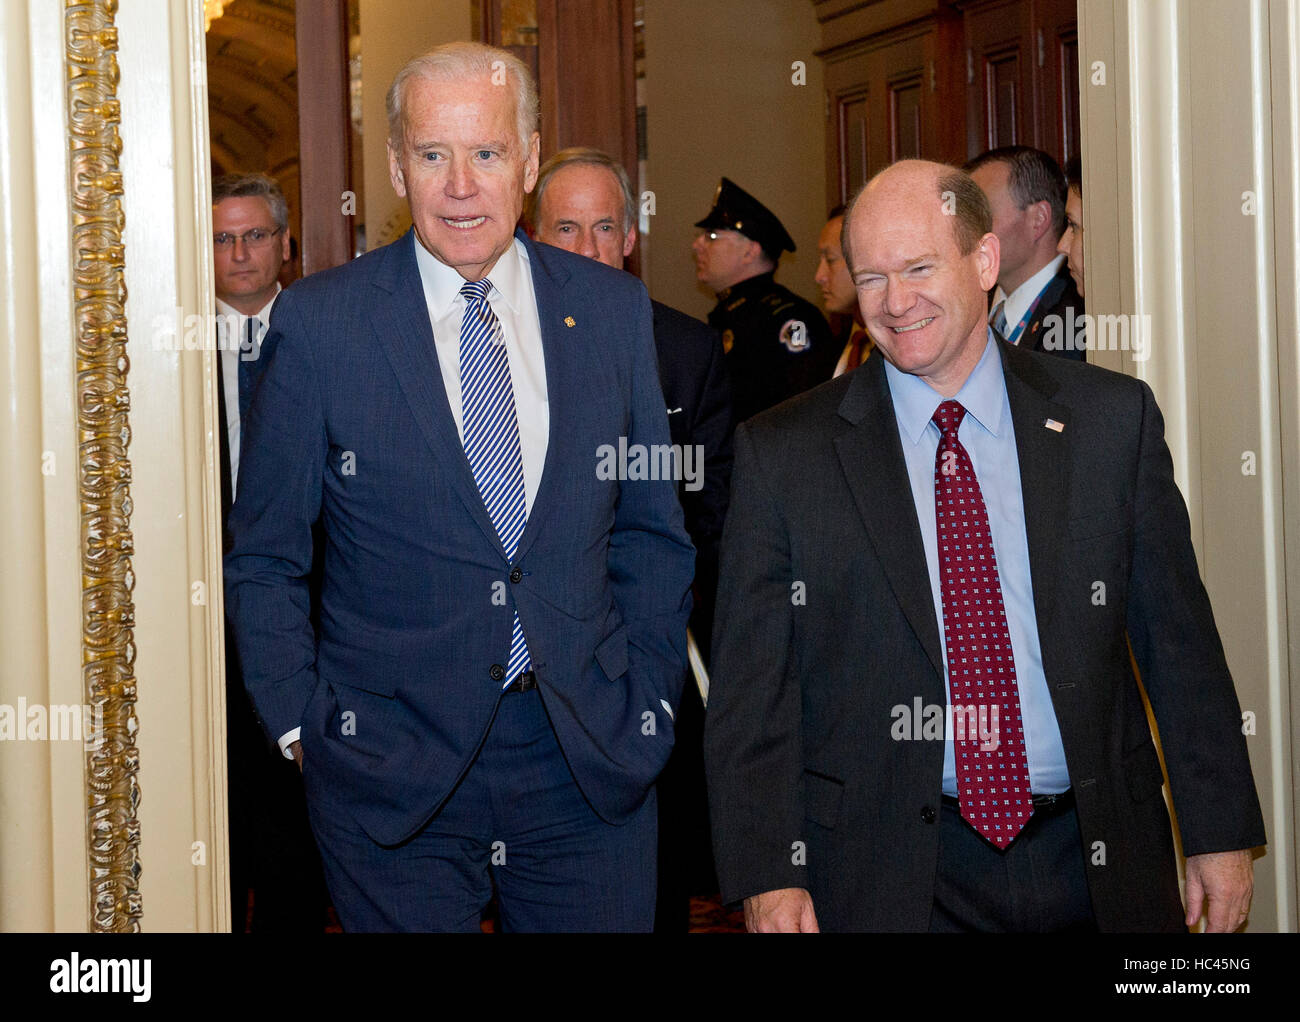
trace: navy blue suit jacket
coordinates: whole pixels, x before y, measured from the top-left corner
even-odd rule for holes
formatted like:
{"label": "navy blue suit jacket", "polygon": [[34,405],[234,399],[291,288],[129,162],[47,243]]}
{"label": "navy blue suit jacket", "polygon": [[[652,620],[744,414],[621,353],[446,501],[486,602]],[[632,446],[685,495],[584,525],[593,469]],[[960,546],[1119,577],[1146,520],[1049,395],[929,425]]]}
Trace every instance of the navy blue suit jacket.
{"label": "navy blue suit jacket", "polygon": [[[420,830],[469,767],[494,715],[517,608],[544,703],[575,779],[598,814],[616,824],[637,808],[669,755],[683,676],[693,559],[673,481],[604,481],[596,474],[600,445],[668,445],[669,428],[657,372],[648,296],[639,280],[593,261],[522,239],[529,255],[544,351],[550,422],[543,477],[513,564],[508,562],[469,469],[444,390],[410,232],[396,243],[299,282],[279,297],[272,318],[267,364],[251,407],[226,569],[227,613],[233,618],[246,685],[269,732],[277,737],[301,725],[306,791],[328,791],[379,844],[396,844]],[[319,639],[308,621],[313,524],[319,517],[324,537]]]}

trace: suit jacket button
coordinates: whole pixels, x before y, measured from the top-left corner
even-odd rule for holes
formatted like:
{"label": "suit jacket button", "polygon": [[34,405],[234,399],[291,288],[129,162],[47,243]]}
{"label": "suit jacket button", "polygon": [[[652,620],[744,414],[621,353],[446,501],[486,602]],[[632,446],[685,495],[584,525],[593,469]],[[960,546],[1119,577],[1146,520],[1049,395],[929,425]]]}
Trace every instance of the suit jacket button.
{"label": "suit jacket button", "polygon": [[516,584],[520,582],[523,576],[523,572],[519,567],[515,567],[510,573],[509,578],[511,582]]}
{"label": "suit jacket button", "polygon": [[499,664],[493,664],[490,669],[489,673],[492,680],[498,682],[504,679],[505,673],[505,669]]}
{"label": "suit jacket button", "polygon": [[931,824],[935,822],[937,814],[933,806],[929,805],[924,805],[921,810],[921,818],[926,824]]}

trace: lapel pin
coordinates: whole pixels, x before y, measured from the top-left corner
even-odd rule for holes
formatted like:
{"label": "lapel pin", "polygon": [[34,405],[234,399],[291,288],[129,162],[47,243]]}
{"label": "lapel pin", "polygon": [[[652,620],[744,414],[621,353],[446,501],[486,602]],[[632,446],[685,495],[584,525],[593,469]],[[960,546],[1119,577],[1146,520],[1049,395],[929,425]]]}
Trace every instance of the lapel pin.
{"label": "lapel pin", "polygon": [[1045,421],[1044,426],[1049,429],[1059,433],[1063,432],[1064,424],[1053,419],[1050,418]]}
{"label": "lapel pin", "polygon": [[571,328],[575,326],[576,322],[572,316],[566,316],[564,320],[565,325]]}

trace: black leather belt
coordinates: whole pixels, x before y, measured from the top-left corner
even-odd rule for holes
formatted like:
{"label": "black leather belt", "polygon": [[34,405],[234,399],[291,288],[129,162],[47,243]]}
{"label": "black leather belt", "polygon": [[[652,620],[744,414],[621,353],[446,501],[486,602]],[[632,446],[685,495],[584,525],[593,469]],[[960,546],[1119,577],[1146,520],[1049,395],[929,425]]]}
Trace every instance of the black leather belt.
{"label": "black leather belt", "polygon": [[[1075,803],[1073,791],[1071,789],[1059,794],[1037,794],[1032,796],[1035,814],[1052,815],[1065,811],[1073,807]],[[942,798],[943,804],[960,809],[960,799],[943,793]]]}
{"label": "black leather belt", "polygon": [[515,679],[504,691],[526,693],[536,688],[538,683],[534,671],[520,673]]}

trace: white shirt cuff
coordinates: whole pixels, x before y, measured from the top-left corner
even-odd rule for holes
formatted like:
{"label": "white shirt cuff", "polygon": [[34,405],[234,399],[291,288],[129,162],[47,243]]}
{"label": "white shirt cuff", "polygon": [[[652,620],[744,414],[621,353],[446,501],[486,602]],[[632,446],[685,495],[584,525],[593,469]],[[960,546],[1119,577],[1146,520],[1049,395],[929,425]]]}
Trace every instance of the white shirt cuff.
{"label": "white shirt cuff", "polygon": [[301,727],[296,727],[279,738],[278,743],[283,755],[288,759],[293,760],[294,757],[289,747],[293,742],[300,740]]}

